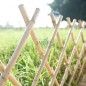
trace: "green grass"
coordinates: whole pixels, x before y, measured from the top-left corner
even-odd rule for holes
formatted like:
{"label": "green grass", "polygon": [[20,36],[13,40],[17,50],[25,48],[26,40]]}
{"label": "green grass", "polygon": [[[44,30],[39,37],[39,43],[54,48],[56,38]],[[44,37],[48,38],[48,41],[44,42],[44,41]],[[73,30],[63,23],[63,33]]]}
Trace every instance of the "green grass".
{"label": "green grass", "polygon": [[[26,46],[24,47],[20,55],[15,67],[13,68],[12,72],[16,77],[22,84],[24,86],[31,86],[31,84],[38,70],[41,60],[38,58],[40,57],[37,52],[37,50],[31,38],[31,36],[29,36],[28,39]],[[15,49],[23,34],[25,30],[21,30],[5,29],[6,30],[0,29],[0,60],[6,65],[11,57]],[[54,30],[52,29],[35,29],[34,31],[37,36],[37,37],[42,48],[44,52],[45,52],[48,45],[52,36]],[[57,40],[57,38],[55,38],[55,40],[54,44],[53,44],[50,52],[48,61],[49,61],[50,66],[54,69],[55,69],[58,63],[58,60],[61,53],[61,50]],[[52,79],[51,78],[46,69],[45,67],[40,77],[38,84],[38,86],[48,86],[48,82]],[[67,29],[63,30],[59,30],[60,35],[63,42],[64,43],[66,38],[69,31],[70,30]],[[57,76],[58,81],[60,82],[62,78],[65,68],[64,64],[63,64],[60,71],[59,70],[59,74]],[[71,39],[70,40],[70,41],[67,48],[66,53],[67,51],[67,56],[69,57],[71,53],[73,46]],[[74,29],[73,31],[74,33],[76,39],[79,31],[78,29]],[[72,64],[72,66],[76,63],[76,59],[73,59]],[[80,51],[82,43],[79,43],[79,45],[78,50]],[[9,82],[8,81],[6,86],[11,86],[13,85]],[[84,35],[86,38],[86,30],[84,30]],[[67,86],[67,82],[66,81],[65,86]],[[74,84],[73,86],[75,86]]]}

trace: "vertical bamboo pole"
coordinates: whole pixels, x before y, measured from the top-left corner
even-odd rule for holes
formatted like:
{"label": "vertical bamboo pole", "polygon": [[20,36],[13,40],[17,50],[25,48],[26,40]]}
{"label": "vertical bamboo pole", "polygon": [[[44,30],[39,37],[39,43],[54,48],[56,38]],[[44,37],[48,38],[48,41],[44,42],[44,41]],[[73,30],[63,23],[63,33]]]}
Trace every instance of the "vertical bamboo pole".
{"label": "vertical bamboo pole", "polygon": [[[35,34],[33,30],[32,30],[30,34],[37,49],[40,57],[42,60],[44,56],[43,51],[41,47]],[[23,18],[26,25],[27,26],[29,22],[29,18],[24,7],[24,5],[19,5],[19,8]],[[54,72],[54,69],[53,71],[49,64],[47,60],[45,64],[45,65],[50,75],[53,76]],[[58,86],[59,86],[59,84],[57,80],[55,80],[55,85]]]}
{"label": "vertical bamboo pole", "polygon": [[75,53],[75,51],[78,45],[81,35],[83,29],[80,29],[80,31],[76,41],[72,51],[71,54],[70,58],[69,59],[69,65],[66,69],[61,82],[61,86],[63,86],[66,79],[68,75],[68,69],[70,66]]}
{"label": "vertical bamboo pole", "polygon": [[[63,60],[63,57],[66,50],[67,46],[71,33],[71,32],[73,28],[72,26],[71,29],[70,29],[67,37],[65,43],[61,54],[59,59],[58,64],[56,68],[55,73],[51,81],[50,86],[53,86],[55,79],[58,73]],[[74,18],[73,22],[73,26],[76,20]]]}
{"label": "vertical bamboo pole", "polygon": [[47,61],[50,50],[54,41],[55,36],[59,27],[60,23],[62,20],[62,16],[60,16],[58,23],[52,37],[48,47],[43,59],[40,65],[38,72],[35,77],[31,86],[36,86],[40,75],[44,67],[46,61]]}
{"label": "vertical bamboo pole", "polygon": [[[59,33],[57,30],[57,38],[61,49],[62,47],[63,49],[63,44]],[[54,28],[56,27],[56,21],[55,17],[53,13],[51,13],[50,17],[51,15],[51,18]],[[66,51],[64,54],[64,60],[66,64],[67,66],[68,64],[68,60],[66,55]],[[71,70],[69,68],[69,72],[71,75]]]}
{"label": "vertical bamboo pole", "polygon": [[[20,82],[16,80],[17,79],[13,76],[14,75],[10,73],[8,78],[14,86],[22,86]],[[4,72],[6,67],[5,66],[0,60],[0,72],[3,73]]]}
{"label": "vertical bamboo pole", "polygon": [[[74,46],[76,44],[75,39],[73,32],[72,30],[71,35]],[[67,21],[70,29],[71,25],[71,21],[69,17],[68,16]],[[77,48],[76,47],[75,53],[78,58],[79,54],[79,53]]]}
{"label": "vertical bamboo pole", "polygon": [[0,79],[0,86],[4,86],[7,79],[8,79],[10,71],[11,71],[15,64],[18,58],[20,53],[21,53],[22,49],[25,44],[30,33],[32,28],[35,23],[35,21],[38,15],[39,11],[39,9],[37,8],[30,22],[29,23],[25,32],[19,43],[12,56],[5,70],[2,74],[1,78]]}

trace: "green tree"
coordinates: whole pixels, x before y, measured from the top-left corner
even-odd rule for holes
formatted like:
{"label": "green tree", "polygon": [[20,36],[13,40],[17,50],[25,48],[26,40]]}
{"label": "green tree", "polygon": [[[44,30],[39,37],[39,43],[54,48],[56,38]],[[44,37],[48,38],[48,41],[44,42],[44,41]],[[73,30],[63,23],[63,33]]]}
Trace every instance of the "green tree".
{"label": "green tree", "polygon": [[54,12],[55,15],[59,15],[60,14],[64,16],[64,20],[66,17],[70,17],[72,19],[76,18],[76,19],[80,20],[78,19],[85,20],[86,20],[86,0],[55,0],[50,4],[49,5],[51,8],[53,13]]}

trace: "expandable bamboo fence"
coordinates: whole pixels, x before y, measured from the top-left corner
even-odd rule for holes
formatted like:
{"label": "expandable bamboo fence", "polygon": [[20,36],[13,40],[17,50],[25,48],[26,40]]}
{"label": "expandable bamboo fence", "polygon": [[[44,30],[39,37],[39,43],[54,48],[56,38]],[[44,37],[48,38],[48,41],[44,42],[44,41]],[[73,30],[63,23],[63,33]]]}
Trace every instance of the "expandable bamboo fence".
{"label": "expandable bamboo fence", "polygon": [[[10,60],[7,65],[6,67],[0,60],[0,71],[2,74],[0,80],[0,86],[4,86],[7,80],[9,79],[12,83],[15,86],[22,86],[20,82],[10,73],[12,69],[15,65],[15,64],[17,61],[22,50],[25,45],[27,39],[29,35],[30,34],[37,49],[39,55],[42,60],[37,73],[35,77],[34,75],[34,79],[31,86],[37,86],[38,81],[42,72],[45,66],[47,70],[51,77],[51,81],[49,82],[49,86],[53,86],[55,83],[55,86],[64,86],[65,83],[67,79],[68,75],[70,75],[70,79],[68,85],[71,86],[71,84],[73,80],[75,75],[78,68],[80,67],[80,71],[78,75],[78,77],[76,81],[77,84],[79,80],[85,64],[86,60],[86,41],[83,34],[84,25],[84,21],[79,21],[79,25],[80,31],[79,31],[77,39],[75,38],[73,30],[75,25],[76,19],[73,20],[73,22],[71,22],[70,18],[67,18],[68,25],[70,29],[64,44],[63,44],[59,31],[59,26],[62,20],[62,16],[60,16],[58,21],[56,25],[56,20],[54,14],[52,13],[50,14],[53,26],[55,30],[54,31],[50,42],[47,48],[45,53],[44,53],[38,40],[34,32],[33,27],[34,25],[39,12],[39,8],[37,8],[31,20],[29,18],[24,7],[24,5],[20,5],[19,8],[19,9],[21,13],[27,28],[19,43],[14,52]],[[55,36],[57,37],[58,42],[61,49],[61,52],[56,69],[54,71],[52,68],[49,64],[48,59],[50,51],[54,42]],[[59,70],[60,72],[61,66],[64,62],[66,67],[66,68],[64,72],[63,77],[61,81],[61,83],[59,83],[56,77],[57,77]],[[70,38],[72,38],[73,46],[73,48],[71,52],[71,54],[68,58],[67,55],[66,50],[69,42],[70,40]],[[72,68],[71,70],[71,64],[75,54],[76,58],[77,56],[76,60],[77,59],[76,63],[73,70]],[[79,53],[78,49],[78,45],[81,38],[82,43],[82,47]],[[82,62],[83,61],[81,64],[81,58],[82,60],[83,58]]]}

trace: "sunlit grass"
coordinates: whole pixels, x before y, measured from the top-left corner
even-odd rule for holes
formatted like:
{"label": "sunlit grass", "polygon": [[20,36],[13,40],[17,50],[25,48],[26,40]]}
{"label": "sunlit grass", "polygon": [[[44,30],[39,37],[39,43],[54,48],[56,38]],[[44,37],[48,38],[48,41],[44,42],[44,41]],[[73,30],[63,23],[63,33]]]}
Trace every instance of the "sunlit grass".
{"label": "sunlit grass", "polygon": [[[31,84],[33,80],[33,79],[37,72],[41,61],[39,57],[40,57],[37,52],[37,50],[32,40],[31,36],[29,36],[28,39],[26,46],[24,47],[17,62],[15,68],[14,66],[12,73],[13,71],[13,73],[16,77],[22,84],[24,86],[31,86]],[[1,28],[0,33],[0,60],[5,64],[7,64],[13,53],[24,32],[26,30],[18,30],[10,29],[2,30]],[[34,29],[34,31],[44,52],[45,52],[48,45],[52,36],[54,30],[52,29]],[[53,44],[50,52],[48,61],[49,61],[50,66],[54,69],[55,69],[58,63],[59,55],[60,57],[61,51],[60,46],[59,46],[57,38],[55,36],[55,40],[54,44]],[[50,81],[51,77],[48,73],[45,68],[44,69],[40,77],[39,82],[38,81],[39,86],[48,86],[48,82]],[[63,29],[59,30],[60,35],[63,43],[64,43],[66,38],[69,31],[68,29]],[[67,52],[67,56],[69,57],[71,53],[73,46],[73,45],[71,38],[66,51]],[[62,68],[57,77],[59,81],[60,82],[65,69],[65,67],[63,64]],[[73,30],[75,38],[75,39],[77,38],[79,31],[79,29],[75,29]],[[6,86],[12,86],[12,84],[8,82]],[[84,30],[84,35],[86,38],[86,30]],[[80,50],[81,48],[82,42],[81,44],[80,42],[79,47]],[[73,66],[75,63],[75,59],[72,63]]]}

